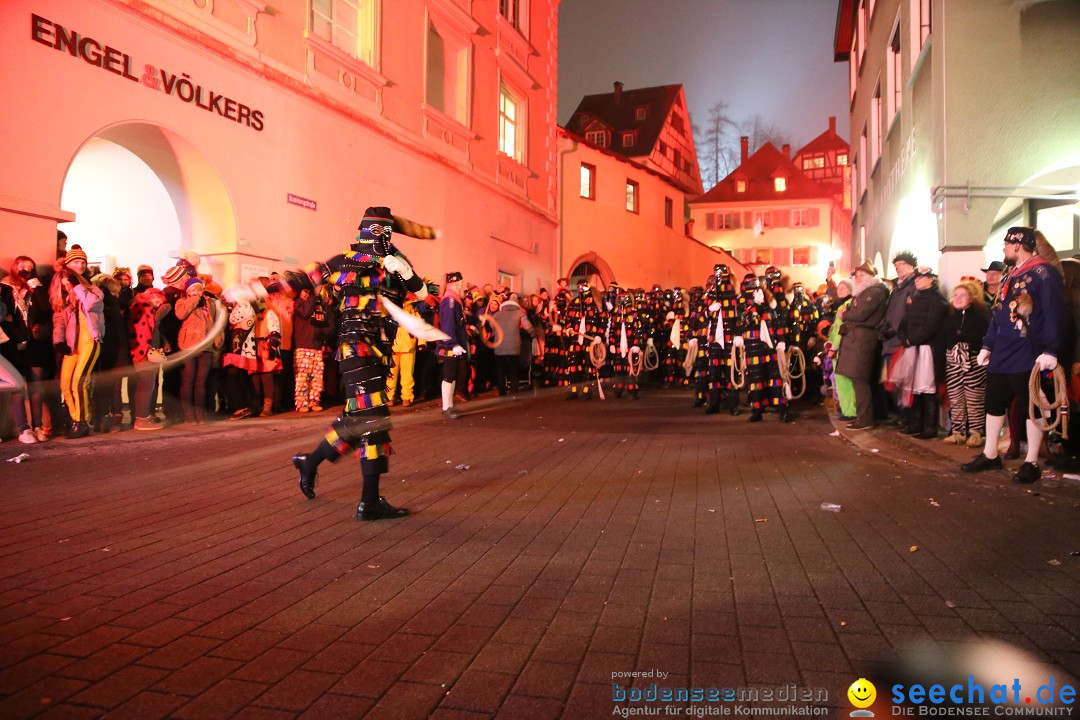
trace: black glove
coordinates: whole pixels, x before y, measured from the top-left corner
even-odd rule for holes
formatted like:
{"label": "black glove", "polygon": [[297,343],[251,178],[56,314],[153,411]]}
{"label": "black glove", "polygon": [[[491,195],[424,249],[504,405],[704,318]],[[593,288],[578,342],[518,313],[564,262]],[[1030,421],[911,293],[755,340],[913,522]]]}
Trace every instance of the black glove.
{"label": "black glove", "polygon": [[279,359],[280,355],[281,340],[279,336],[273,335],[268,339],[268,360],[275,360]]}
{"label": "black glove", "polygon": [[65,342],[58,342],[54,344],[54,348],[57,354],[65,356],[72,354],[71,349]]}

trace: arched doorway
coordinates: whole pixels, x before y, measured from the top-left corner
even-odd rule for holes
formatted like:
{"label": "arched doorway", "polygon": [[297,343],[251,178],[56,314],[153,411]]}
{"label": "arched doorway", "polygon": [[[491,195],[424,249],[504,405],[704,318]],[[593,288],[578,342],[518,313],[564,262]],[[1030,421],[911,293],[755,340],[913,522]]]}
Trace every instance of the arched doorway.
{"label": "arched doorway", "polygon": [[168,129],[145,123],[125,123],[107,128],[89,139],[74,156],[66,174],[61,195],[61,208],[75,214],[75,221],[58,225],[69,237],[69,244],[81,244],[91,260],[107,272],[120,265],[134,269],[144,263],[154,268],[157,277],[174,264],[179,249],[194,250],[205,257],[199,271],[213,274],[220,283],[234,281],[218,257],[237,250],[237,226],[232,201],[218,172],[192,143]]}
{"label": "arched doorway", "polygon": [[594,252],[588,252],[575,259],[569,266],[571,270],[568,276],[570,287],[573,288],[579,280],[585,280],[595,287],[606,288],[607,284],[616,278],[609,264]]}

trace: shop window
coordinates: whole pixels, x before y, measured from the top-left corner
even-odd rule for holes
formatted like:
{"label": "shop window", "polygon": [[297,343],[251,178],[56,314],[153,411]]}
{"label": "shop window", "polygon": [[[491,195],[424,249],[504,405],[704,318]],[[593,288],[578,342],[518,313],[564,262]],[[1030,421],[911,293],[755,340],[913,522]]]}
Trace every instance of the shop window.
{"label": "shop window", "polygon": [[524,163],[525,129],[525,114],[523,101],[503,83],[500,90],[499,105],[499,150],[520,163]]}
{"label": "shop window", "polygon": [[595,166],[581,162],[580,171],[580,186],[579,191],[580,197],[588,199],[595,199],[595,192],[596,170]]}
{"label": "shop window", "polygon": [[312,34],[333,45],[349,55],[358,59],[373,68],[377,68],[377,59],[378,4],[377,0],[311,0],[311,8],[310,21]]}
{"label": "shop window", "polygon": [[628,212],[639,213],[639,193],[640,191],[638,182],[627,179],[626,184],[626,201],[625,205]]}

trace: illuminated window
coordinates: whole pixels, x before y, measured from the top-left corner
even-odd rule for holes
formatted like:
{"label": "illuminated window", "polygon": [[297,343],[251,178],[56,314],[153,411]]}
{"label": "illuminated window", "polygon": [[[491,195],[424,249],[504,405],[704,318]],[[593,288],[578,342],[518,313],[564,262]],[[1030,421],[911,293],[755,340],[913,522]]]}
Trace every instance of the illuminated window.
{"label": "illuminated window", "polygon": [[809,210],[805,208],[794,208],[791,212],[792,227],[805,227],[809,226],[808,218]]}
{"label": "illuminated window", "polygon": [[664,202],[664,214],[666,227],[671,228],[673,227],[673,209],[674,207],[672,198],[665,197]]}
{"label": "illuminated window", "polygon": [[807,157],[804,158],[802,164],[804,170],[815,169],[820,169],[825,167],[825,160],[824,156],[816,155],[817,156]]}
{"label": "illuminated window", "polygon": [[641,106],[636,108],[635,115],[635,120],[642,120],[646,119],[648,110],[647,106]]}
{"label": "illuminated window", "polygon": [[808,247],[800,247],[798,248],[792,248],[791,264],[795,266],[806,266],[811,265],[812,255],[812,248]]}
{"label": "illuminated window", "polygon": [[603,130],[596,131],[590,131],[586,133],[586,140],[590,143],[598,147],[604,148],[607,147],[607,132]]}
{"label": "illuminated window", "polygon": [[746,180],[740,179],[736,181],[736,189],[737,193],[742,193],[746,192],[747,186]]}
{"label": "illuminated window", "polygon": [[590,199],[595,199],[595,187],[596,167],[582,162],[580,169],[580,190],[579,188],[580,197]]}
{"label": "illuminated window", "polygon": [[763,229],[772,227],[772,211],[755,211],[752,213],[753,227],[756,228],[760,226]]}
{"label": "illuminated window", "polygon": [[846,166],[848,163],[848,153],[838,153],[836,161],[837,165],[842,166]]}
{"label": "illuminated window", "polygon": [[520,99],[503,84],[500,89],[499,106],[499,150],[520,163],[524,161],[524,140],[525,136],[524,117],[524,102]]}
{"label": "illuminated window", "polygon": [[737,229],[739,226],[740,214],[732,212],[718,212],[714,220],[717,229]]}
{"label": "illuminated window", "polygon": [[441,34],[434,23],[429,23],[428,32],[426,87],[427,104],[453,118],[463,125],[468,125],[469,91],[468,85],[470,58],[468,40],[453,33]]}
{"label": "illuminated window", "polygon": [[639,212],[639,184],[636,182],[628,179],[626,182],[626,210],[630,212],[637,213]]}
{"label": "illuminated window", "polygon": [[786,191],[787,187],[786,182],[786,177],[781,176],[774,178],[774,188],[776,192],[782,192]]}
{"label": "illuminated window", "polygon": [[312,34],[331,44],[373,68],[377,67],[377,36],[378,24],[376,0],[311,0],[311,11],[310,20]]}
{"label": "illuminated window", "polygon": [[890,126],[902,105],[902,75],[899,21],[894,29],[887,53],[887,99],[888,105],[886,117]]}

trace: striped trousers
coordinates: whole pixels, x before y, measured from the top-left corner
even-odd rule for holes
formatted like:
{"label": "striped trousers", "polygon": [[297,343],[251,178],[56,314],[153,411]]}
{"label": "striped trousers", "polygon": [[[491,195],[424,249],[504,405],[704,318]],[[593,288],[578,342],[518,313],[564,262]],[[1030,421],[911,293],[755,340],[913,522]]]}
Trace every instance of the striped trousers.
{"label": "striped trousers", "polygon": [[977,355],[972,353],[967,343],[961,342],[946,350],[946,382],[950,405],[950,419],[953,433],[966,434],[977,432],[981,435],[985,435],[985,401],[987,381],[986,368],[978,365]]}

